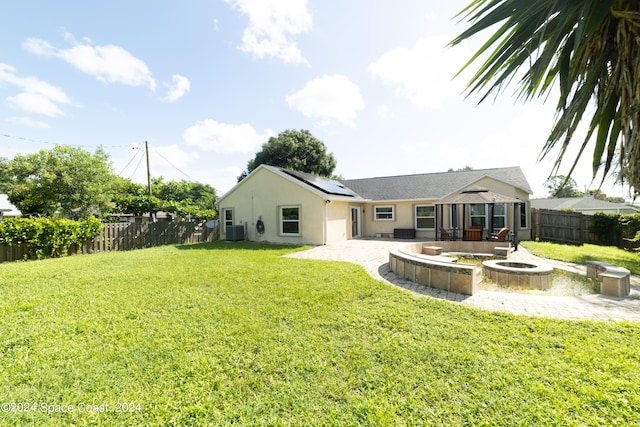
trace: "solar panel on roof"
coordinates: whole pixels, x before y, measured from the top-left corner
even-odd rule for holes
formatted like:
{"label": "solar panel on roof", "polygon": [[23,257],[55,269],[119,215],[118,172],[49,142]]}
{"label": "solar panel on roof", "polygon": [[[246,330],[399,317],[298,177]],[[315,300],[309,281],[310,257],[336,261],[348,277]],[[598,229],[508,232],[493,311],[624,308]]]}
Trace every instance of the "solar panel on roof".
{"label": "solar panel on roof", "polygon": [[355,197],[354,193],[338,181],[320,177],[296,171],[286,170],[282,171],[327,194],[337,195],[351,197]]}

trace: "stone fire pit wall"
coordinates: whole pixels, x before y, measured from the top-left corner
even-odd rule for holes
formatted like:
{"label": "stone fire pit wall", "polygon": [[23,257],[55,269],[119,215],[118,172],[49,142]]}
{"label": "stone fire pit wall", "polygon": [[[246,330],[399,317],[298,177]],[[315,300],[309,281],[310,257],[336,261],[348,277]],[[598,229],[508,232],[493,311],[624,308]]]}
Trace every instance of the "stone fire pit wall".
{"label": "stone fire pit wall", "polygon": [[433,256],[422,254],[423,247],[430,246],[447,242],[424,242],[408,244],[391,249],[389,255],[389,264],[391,271],[404,279],[420,284],[447,291],[469,295],[473,295],[478,288],[481,277],[481,269],[475,266],[466,264],[457,264],[454,258],[448,259],[442,256]]}

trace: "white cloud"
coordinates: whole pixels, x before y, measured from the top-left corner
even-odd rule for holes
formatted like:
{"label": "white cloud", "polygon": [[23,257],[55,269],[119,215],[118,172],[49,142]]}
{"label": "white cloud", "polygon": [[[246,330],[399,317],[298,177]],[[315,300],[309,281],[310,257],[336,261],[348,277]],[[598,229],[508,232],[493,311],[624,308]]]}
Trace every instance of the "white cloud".
{"label": "white cloud", "polygon": [[408,98],[417,106],[436,109],[441,107],[447,98],[458,96],[463,92],[465,79],[461,77],[452,79],[471,55],[464,44],[451,48],[445,48],[450,39],[443,37],[426,37],[418,39],[412,48],[402,47],[396,48],[384,54],[376,61],[369,66],[369,70],[373,76],[381,79],[385,84],[397,86],[396,94]]}
{"label": "white cloud", "polygon": [[64,115],[63,111],[50,99],[41,94],[35,93],[29,93],[23,92],[11,97],[7,97],[7,101],[14,107],[27,112],[46,115],[51,117]]}
{"label": "white cloud", "polygon": [[237,152],[248,153],[253,151],[275,134],[268,128],[261,135],[249,124],[234,125],[230,124],[220,123],[209,118],[208,120],[200,121],[185,130],[183,134],[183,139],[187,144],[200,147],[205,150],[223,153],[228,153]]}
{"label": "white cloud", "polygon": [[336,120],[348,126],[354,126],[357,113],[364,109],[364,103],[359,86],[351,82],[346,76],[341,75],[325,76],[308,81],[304,88],[286,97],[287,104],[292,108],[301,112],[307,117],[321,119],[322,124],[326,124],[331,120]]}
{"label": "white cloud", "polygon": [[[83,45],[75,41],[74,46],[68,49],[58,49],[47,42],[39,39],[29,38],[23,42],[22,47],[35,55],[56,57],[69,63],[83,72],[93,76],[99,80],[108,83],[119,83],[132,86],[148,86],[153,92],[156,88],[156,82],[146,64],[121,47],[113,45],[95,46],[86,38]],[[68,41],[73,41],[72,35],[65,37]]]}
{"label": "white cloud", "polygon": [[296,43],[291,37],[310,31],[312,27],[312,16],[307,12],[307,0],[225,0],[241,12],[249,17],[249,25],[243,32],[241,50],[254,54],[258,59],[266,56],[279,58],[287,63],[307,63]]}
{"label": "white cloud", "polygon": [[51,117],[65,115],[58,104],[72,104],[70,98],[59,88],[34,77],[21,77],[16,74],[16,69],[9,65],[0,63],[0,83],[6,83],[17,87],[23,91],[13,96],[8,97],[7,100],[12,107],[28,112],[46,115]]}
{"label": "white cloud", "polygon": [[172,83],[170,84],[168,83],[166,84],[169,88],[166,98],[169,102],[174,102],[186,94],[190,89],[190,83],[189,79],[183,76],[177,74],[172,76]]}
{"label": "white cloud", "polygon": [[380,105],[378,108],[377,113],[378,117],[382,119],[387,119],[391,117],[392,116],[391,111],[391,109],[386,105]]}
{"label": "white cloud", "polygon": [[26,117],[10,117],[6,119],[7,122],[24,126],[34,128],[40,129],[49,128],[49,124]]}

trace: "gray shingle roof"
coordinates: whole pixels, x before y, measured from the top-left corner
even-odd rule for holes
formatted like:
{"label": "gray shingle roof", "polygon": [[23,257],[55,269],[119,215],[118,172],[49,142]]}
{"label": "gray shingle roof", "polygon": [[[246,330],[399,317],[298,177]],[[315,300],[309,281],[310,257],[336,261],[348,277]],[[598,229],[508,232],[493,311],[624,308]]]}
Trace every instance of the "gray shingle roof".
{"label": "gray shingle roof", "polygon": [[520,167],[500,168],[450,172],[419,174],[359,179],[343,180],[341,182],[364,198],[372,200],[406,200],[429,199],[437,200],[472,184],[485,177],[490,177],[514,186],[532,194],[532,191]]}
{"label": "gray shingle roof", "polygon": [[613,203],[593,198],[594,197],[574,197],[572,198],[560,198],[538,199],[531,199],[531,205],[533,208],[540,209],[563,210],[561,209],[588,210],[596,210],[600,209],[604,211],[617,209],[630,212],[638,210],[636,208],[626,203]]}

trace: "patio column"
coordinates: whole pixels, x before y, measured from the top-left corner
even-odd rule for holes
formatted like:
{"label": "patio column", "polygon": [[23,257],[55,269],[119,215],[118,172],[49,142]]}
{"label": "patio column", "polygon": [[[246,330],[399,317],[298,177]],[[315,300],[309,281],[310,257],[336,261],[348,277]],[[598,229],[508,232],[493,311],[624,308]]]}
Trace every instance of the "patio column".
{"label": "patio column", "polygon": [[466,204],[463,204],[463,208],[462,223],[462,240],[464,240],[464,231],[466,227]]}
{"label": "patio column", "polygon": [[513,242],[515,250],[519,249],[518,248],[518,235],[520,216],[520,203],[514,203],[514,225],[513,230],[514,228],[514,233]]}
{"label": "patio column", "polygon": [[489,205],[488,203],[489,213],[488,236],[487,236],[489,239],[493,232],[494,228],[494,203],[490,203]]}
{"label": "patio column", "polygon": [[451,208],[451,226],[453,235],[452,237],[454,241],[457,240],[457,230],[458,226],[457,209],[457,205],[452,203]]}

